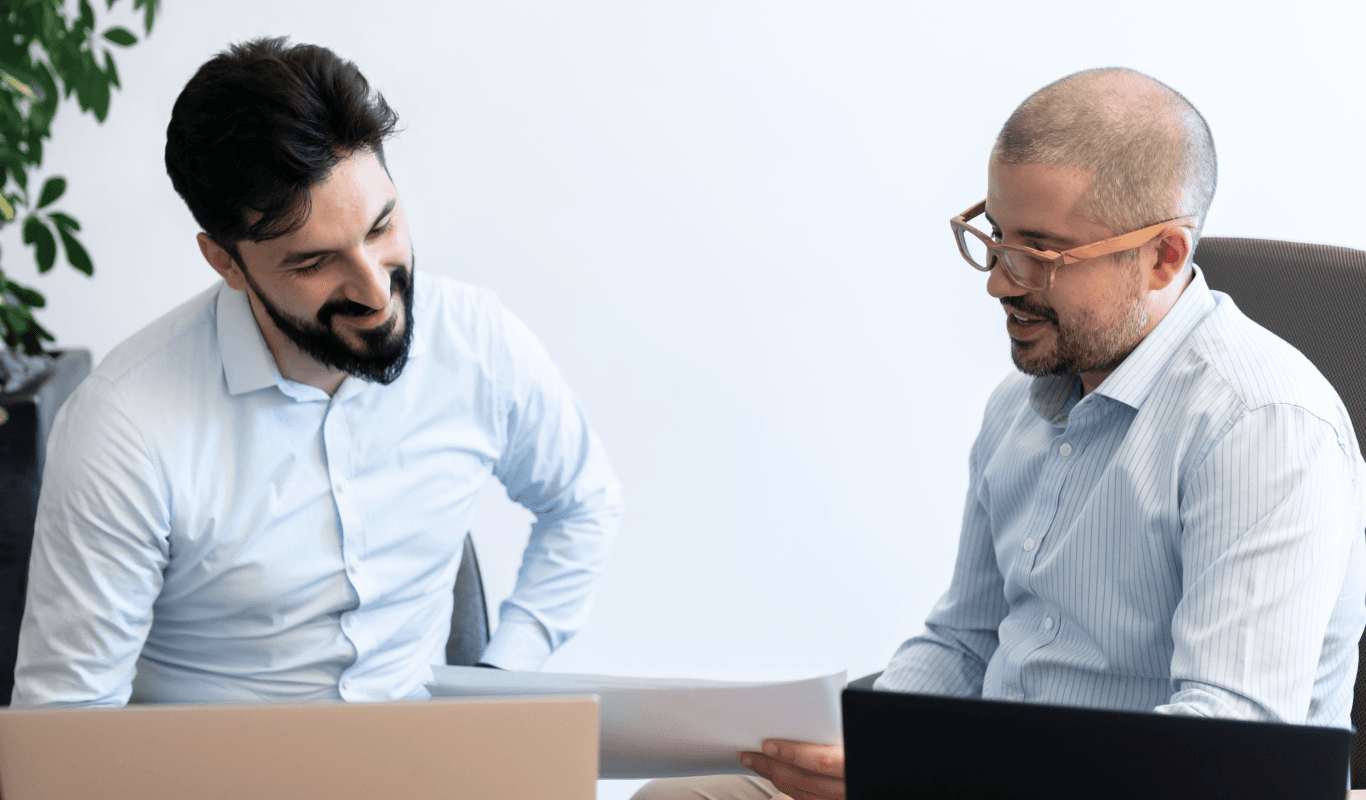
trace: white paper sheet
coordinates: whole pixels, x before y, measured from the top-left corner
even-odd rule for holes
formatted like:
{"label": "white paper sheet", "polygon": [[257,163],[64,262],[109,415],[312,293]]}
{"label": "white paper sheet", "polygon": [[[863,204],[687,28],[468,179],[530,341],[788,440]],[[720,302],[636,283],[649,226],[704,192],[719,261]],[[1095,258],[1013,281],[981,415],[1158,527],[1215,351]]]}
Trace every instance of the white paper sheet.
{"label": "white paper sheet", "polygon": [[742,751],[758,751],[764,739],[777,738],[830,744],[841,741],[840,694],[847,680],[844,672],[799,681],[751,683],[504,671],[495,669],[434,665],[432,682],[426,685],[433,696],[505,696],[593,694],[600,696],[600,779],[629,779],[746,772],[737,759]]}

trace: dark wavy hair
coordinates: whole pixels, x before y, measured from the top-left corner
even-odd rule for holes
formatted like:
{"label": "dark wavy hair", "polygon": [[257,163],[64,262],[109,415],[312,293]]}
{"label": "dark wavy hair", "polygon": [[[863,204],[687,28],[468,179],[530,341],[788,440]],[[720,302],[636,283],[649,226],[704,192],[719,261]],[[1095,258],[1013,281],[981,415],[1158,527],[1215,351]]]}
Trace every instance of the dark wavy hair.
{"label": "dark wavy hair", "polygon": [[337,163],[358,149],[370,149],[384,164],[383,141],[395,132],[398,117],[379,93],[374,92],[355,64],[318,45],[288,44],[286,37],[258,39],[234,45],[205,63],[188,82],[175,103],[167,130],[165,161],[171,182],[204,232],[242,264],[235,244],[243,240],[266,241],[287,235],[305,224],[311,210],[310,186],[325,180]]}

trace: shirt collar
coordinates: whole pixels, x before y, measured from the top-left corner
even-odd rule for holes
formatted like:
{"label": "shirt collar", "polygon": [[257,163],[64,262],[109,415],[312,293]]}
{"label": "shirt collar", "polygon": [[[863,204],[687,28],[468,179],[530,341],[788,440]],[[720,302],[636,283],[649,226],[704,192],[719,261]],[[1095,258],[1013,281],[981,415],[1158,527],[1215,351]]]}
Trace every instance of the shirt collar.
{"label": "shirt collar", "polygon": [[[1193,278],[1165,316],[1113,373],[1107,376],[1095,390],[1097,394],[1137,409],[1150,393],[1161,372],[1179,347],[1196,327],[1217,305],[1200,268],[1192,264]],[[1056,424],[1065,419],[1068,403],[1076,391],[1080,378],[1076,374],[1036,377],[1032,383],[1029,403],[1039,416]]]}
{"label": "shirt collar", "polygon": [[255,320],[245,293],[231,288],[224,282],[220,286],[217,302],[217,329],[220,351],[229,394],[238,395],[281,384],[283,379]]}
{"label": "shirt collar", "polygon": [[[297,399],[315,399],[308,390],[321,391],[283,378],[258,326],[245,293],[231,288],[224,283],[220,285],[217,301],[217,329],[221,356],[229,393],[235,396],[276,385],[288,395]],[[408,357],[409,363],[426,352],[426,344],[423,325],[415,326]],[[369,384],[349,375],[342,385],[347,391],[338,393],[350,397]],[[421,286],[415,288],[421,297]],[[414,317],[421,319],[415,308]],[[345,384],[363,384],[349,387]]]}
{"label": "shirt collar", "polygon": [[1150,393],[1159,376],[1181,345],[1198,325],[1217,305],[1200,269],[1192,264],[1193,274],[1191,282],[1182,293],[1167,314],[1119,367],[1102,381],[1095,391],[1099,394],[1137,409]]}

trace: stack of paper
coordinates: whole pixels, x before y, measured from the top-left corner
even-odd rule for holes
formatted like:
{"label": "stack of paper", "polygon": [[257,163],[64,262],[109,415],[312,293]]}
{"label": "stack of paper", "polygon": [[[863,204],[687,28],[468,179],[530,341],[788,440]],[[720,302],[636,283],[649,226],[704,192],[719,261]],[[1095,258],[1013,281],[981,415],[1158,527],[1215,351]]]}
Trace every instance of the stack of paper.
{"label": "stack of paper", "polygon": [[434,665],[432,682],[427,686],[433,696],[515,696],[595,694],[600,698],[600,779],[645,778],[745,772],[738,759],[741,751],[758,751],[765,739],[775,738],[829,744],[841,742],[840,693],[846,682],[844,672],[799,681],[748,683],[503,671],[495,669]]}

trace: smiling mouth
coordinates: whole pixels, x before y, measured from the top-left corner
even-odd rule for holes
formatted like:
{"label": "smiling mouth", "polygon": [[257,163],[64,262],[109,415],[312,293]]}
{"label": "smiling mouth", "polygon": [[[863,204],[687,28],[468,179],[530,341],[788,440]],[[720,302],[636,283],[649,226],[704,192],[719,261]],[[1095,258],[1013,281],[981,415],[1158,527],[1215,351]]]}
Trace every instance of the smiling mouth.
{"label": "smiling mouth", "polygon": [[1044,318],[1025,316],[1008,310],[1007,315],[1009,321],[1022,328],[1031,329],[1045,323],[1051,322]]}

